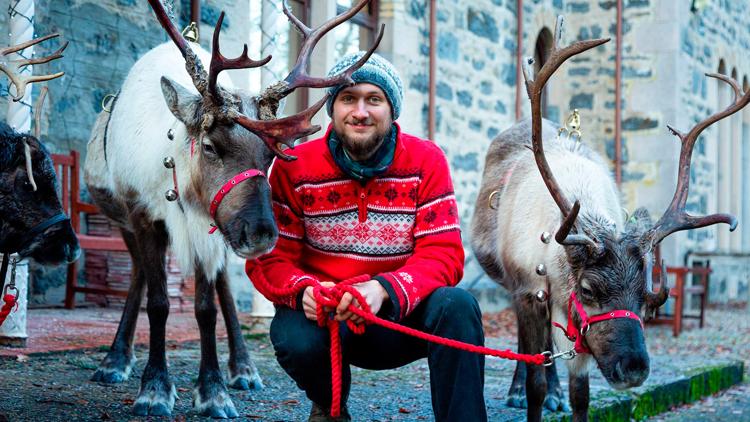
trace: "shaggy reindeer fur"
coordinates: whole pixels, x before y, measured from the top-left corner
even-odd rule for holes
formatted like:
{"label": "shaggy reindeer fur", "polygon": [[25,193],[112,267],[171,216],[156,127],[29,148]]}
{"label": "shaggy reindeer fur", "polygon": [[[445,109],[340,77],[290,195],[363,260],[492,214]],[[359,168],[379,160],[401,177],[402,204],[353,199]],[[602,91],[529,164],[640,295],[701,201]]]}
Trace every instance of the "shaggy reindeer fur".
{"label": "shaggy reindeer fur", "polygon": [[[0,123],[0,253],[18,253],[22,256],[29,256],[40,264],[51,265],[73,262],[78,258],[80,252],[76,236],[68,220],[55,224],[24,244],[20,243],[32,228],[63,211],[57,192],[58,185],[52,161],[45,146],[32,136],[17,133],[5,123]],[[24,152],[24,141],[29,145],[31,152],[33,173],[38,188],[34,191],[27,172]]]}
{"label": "shaggy reindeer fur", "polygon": [[[192,153],[190,137],[198,134],[203,113],[202,102],[184,66],[185,61],[173,43],[169,42],[150,50],[132,67],[110,114],[102,111],[93,129],[85,169],[86,182],[92,195],[105,214],[119,225],[133,259],[133,275],[127,302],[113,345],[94,376],[95,381],[120,382],[128,378],[134,361],[132,345],[136,321],[144,286],[148,285],[148,310],[151,329],[150,354],[133,411],[139,415],[169,415],[177,395],[168,375],[164,346],[164,327],[169,310],[166,292],[165,254],[168,244],[176,256],[184,273],[194,272],[196,281],[196,317],[201,333],[201,366],[193,401],[195,412],[212,417],[236,417],[237,413],[227,392],[218,366],[215,341],[216,309],[214,303],[214,291],[218,294],[229,337],[230,355],[229,359],[230,385],[238,389],[260,388],[262,384],[244,344],[225,270],[228,243],[237,254],[247,258],[259,256],[272,248],[277,235],[270,204],[270,188],[262,177],[245,181],[224,198],[216,218],[219,231],[210,236],[209,202],[218,189],[234,175],[251,167],[266,172],[274,155],[259,138],[240,126],[216,121],[203,139],[197,139]],[[233,88],[227,74],[220,74],[218,83],[239,100],[244,114],[254,118],[257,106],[254,98]],[[167,202],[164,192],[173,187],[171,170],[164,167],[162,160],[168,156],[174,157],[180,197],[177,202]],[[210,62],[210,54],[195,43],[192,48],[204,63]],[[174,134],[174,141],[166,138],[170,128]]]}
{"label": "shaggy reindeer fur", "polygon": [[[575,290],[590,316],[620,308],[640,314],[644,303],[644,257],[649,252],[641,243],[641,236],[651,224],[645,210],[641,210],[625,225],[618,193],[607,166],[600,156],[582,144],[556,137],[557,129],[550,121],[543,121],[542,132],[547,160],[562,190],[570,201],[580,200],[581,210],[574,230],[580,230],[603,246],[603,252],[598,254],[581,245],[563,246],[553,240],[546,245],[540,241],[541,232],[555,233],[563,217],[543,181],[531,150],[531,121],[518,123],[498,136],[492,143],[487,155],[484,173],[472,223],[472,247],[481,265],[492,278],[507,288],[511,294],[519,325],[519,352],[538,353],[552,349],[552,336],[559,350],[571,350],[573,345],[560,330],[550,327],[550,319],[565,325],[570,291]],[[593,326],[585,340],[593,354],[579,355],[567,363],[570,374],[570,392],[575,418],[584,417],[588,405],[588,373],[595,360],[608,382],[616,388],[626,388],[643,383],[650,369],[642,331],[636,320],[606,320]],[[518,365],[511,387],[509,405],[529,408],[529,421],[541,418],[542,403],[551,410],[567,409],[554,366],[547,368]],[[540,303],[534,296],[540,289],[549,292],[550,303]],[[546,264],[547,277],[537,275],[534,270],[538,264]],[[497,191],[493,199],[493,210],[487,202],[492,191]]]}

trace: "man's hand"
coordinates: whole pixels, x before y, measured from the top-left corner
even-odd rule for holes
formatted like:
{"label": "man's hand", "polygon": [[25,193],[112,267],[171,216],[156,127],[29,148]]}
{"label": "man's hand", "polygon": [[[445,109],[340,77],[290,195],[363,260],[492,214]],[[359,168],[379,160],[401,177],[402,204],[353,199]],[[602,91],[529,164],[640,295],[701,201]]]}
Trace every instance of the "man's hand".
{"label": "man's hand", "polygon": [[[315,298],[313,294],[313,287],[307,287],[304,291],[302,301],[303,309],[305,316],[309,319],[313,321],[317,321],[317,311],[316,313],[317,304]],[[329,288],[336,284],[332,282],[320,282],[321,286]],[[332,308],[326,306],[324,309],[326,313],[332,311]]]}
{"label": "man's hand", "polygon": [[[376,279],[365,282],[352,285],[364,298],[372,313],[377,314],[385,300],[389,299],[388,293]],[[335,319],[338,321],[345,321],[350,319],[356,324],[360,324],[364,322],[363,318],[348,310],[350,305],[360,308],[358,301],[349,293],[345,293],[336,309],[336,314]]]}

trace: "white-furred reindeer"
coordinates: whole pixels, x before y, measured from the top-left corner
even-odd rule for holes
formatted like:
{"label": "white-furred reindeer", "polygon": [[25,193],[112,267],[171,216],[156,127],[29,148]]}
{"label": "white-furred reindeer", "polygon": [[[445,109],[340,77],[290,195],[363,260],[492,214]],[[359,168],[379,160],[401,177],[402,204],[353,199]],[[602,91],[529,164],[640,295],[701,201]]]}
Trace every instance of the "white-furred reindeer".
{"label": "white-furred reindeer", "polygon": [[669,128],[682,141],[677,188],[671,204],[659,221],[653,224],[642,207],[626,222],[623,217],[617,188],[604,161],[599,155],[572,139],[556,141],[557,127],[541,118],[541,99],[544,86],[556,69],[568,58],[609,41],[605,39],[580,41],[562,49],[558,48],[563,20],[558,18],[553,49],[534,79],[527,68],[523,69],[532,112],[531,122],[521,122],[502,133],[493,141],[487,154],[483,178],[472,223],[472,248],[485,271],[510,291],[518,321],[519,352],[532,354],[552,351],[551,338],[562,353],[548,355],[548,367],[518,364],[511,387],[509,404],[527,408],[528,421],[541,421],[542,406],[555,410],[563,406],[564,397],[554,367],[554,359],[568,358],[570,403],[575,421],[587,421],[590,369],[595,363],[611,386],[620,389],[641,385],[649,375],[649,358],[644,339],[641,315],[648,316],[667,300],[666,280],[662,278],[660,292],[652,293],[653,255],[655,247],[670,233],[721,223],[736,227],[736,218],[726,214],[696,217],[686,214],[685,206],[688,194],[692,149],[699,135],[709,125],[742,109],[750,100],[750,92],[743,96],[736,82],[722,75],[708,75],[730,83],[737,97],[731,106],[699,123],[687,135]]}
{"label": "white-furred reindeer", "polygon": [[120,382],[127,378],[133,365],[133,335],[144,286],[148,286],[147,311],[150,323],[150,351],[133,410],[136,415],[170,415],[177,394],[168,374],[165,352],[165,325],[169,310],[166,288],[165,251],[170,244],[184,272],[195,272],[195,311],[201,338],[201,368],[193,395],[194,410],[203,415],[222,418],[238,416],[224,383],[216,355],[214,292],[216,288],[229,336],[229,384],[243,390],[262,384],[244,343],[225,270],[228,246],[242,258],[253,259],[273,248],[278,234],[271,208],[270,188],[265,177],[274,155],[282,159],[295,159],[282,151],[282,146],[292,147],[295,140],[320,130],[309,121],[325,102],[325,98],[302,113],[277,120],[278,102],[298,87],[325,87],[353,81],[350,75],[367,60],[382,36],[382,31],[367,56],[340,74],[327,78],[313,78],[305,72],[314,46],[325,33],[353,16],[370,1],[361,0],[347,11],[312,31],[295,18],[284,3],[284,11],[305,38],[297,62],[287,78],[257,96],[234,88],[221,70],[259,67],[270,61],[270,56],[257,62],[247,57],[247,45],[241,56],[230,60],[220,54],[219,41],[223,12],[214,30],[212,54],[185,40],[177,31],[158,0],[148,0],[172,41],[150,50],[132,67],[110,111],[101,113],[93,129],[85,169],[87,187],[99,206],[121,229],[133,261],[133,273],[127,301],[112,347],[92,379],[103,382]]}

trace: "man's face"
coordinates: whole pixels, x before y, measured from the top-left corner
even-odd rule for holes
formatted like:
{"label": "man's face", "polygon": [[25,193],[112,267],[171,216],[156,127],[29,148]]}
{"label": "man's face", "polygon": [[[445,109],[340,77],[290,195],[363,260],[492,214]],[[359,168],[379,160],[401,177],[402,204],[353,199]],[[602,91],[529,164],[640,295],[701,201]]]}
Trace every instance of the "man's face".
{"label": "man's face", "polygon": [[333,105],[333,128],[341,140],[346,151],[354,160],[361,161],[371,157],[383,143],[385,136],[389,131],[392,123],[391,107],[384,92],[377,86],[369,83],[361,83],[342,89],[338,94]]}

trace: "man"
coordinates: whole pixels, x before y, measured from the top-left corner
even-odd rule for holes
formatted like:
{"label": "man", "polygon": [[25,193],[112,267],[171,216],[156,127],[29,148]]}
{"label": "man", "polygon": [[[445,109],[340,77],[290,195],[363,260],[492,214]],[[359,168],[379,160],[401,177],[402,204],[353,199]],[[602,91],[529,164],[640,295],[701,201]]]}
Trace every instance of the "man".
{"label": "man", "polygon": [[[462,277],[464,258],[455,198],[445,155],[435,143],[402,133],[396,122],[402,108],[402,82],[392,64],[376,54],[351,76],[357,84],[330,88],[327,109],[333,121],[324,137],[295,147],[296,161],[276,161],[270,177],[276,220],[281,234],[274,250],[260,259],[259,267],[248,261],[247,274],[259,271],[276,287],[289,287],[310,278],[326,286],[366,273],[372,279],[354,286],[363,296],[374,314],[432,334],[480,345],[484,342],[480,311],[475,299],[465,291],[454,287]],[[342,416],[330,419],[331,389],[329,332],[316,324],[316,301],[309,286],[295,298],[274,298],[270,292],[261,292],[278,303],[282,299],[287,306],[278,306],[269,332],[280,364],[314,403],[309,421],[350,421],[345,405],[351,381],[349,364],[368,369],[393,369],[427,356],[429,362],[433,410],[437,421],[486,421],[483,387],[484,357],[429,343],[371,324],[362,336],[351,333],[343,321],[364,322],[346,308],[360,305],[346,292],[336,309],[328,309],[341,324],[343,361]],[[362,52],[346,56],[330,70],[329,75],[336,74],[361,58]]]}

